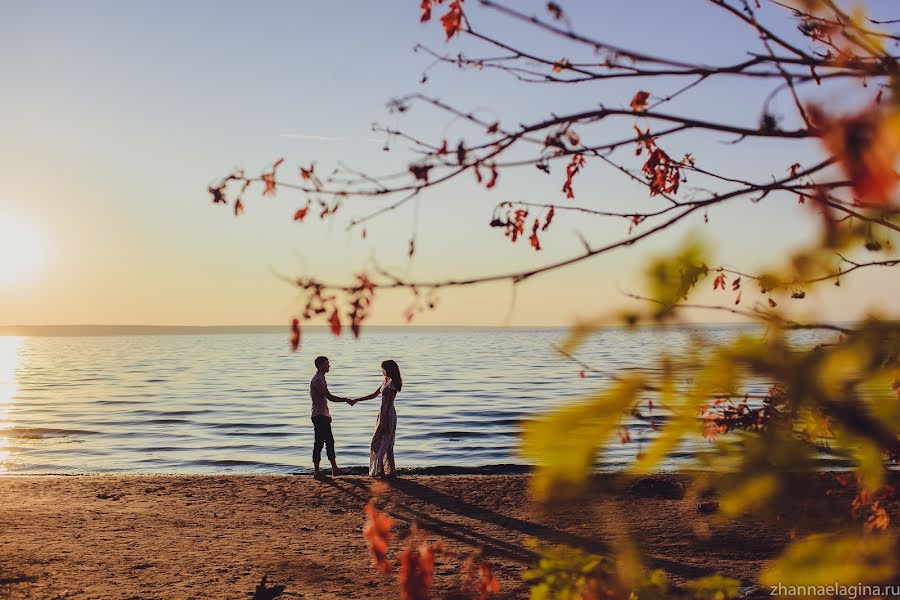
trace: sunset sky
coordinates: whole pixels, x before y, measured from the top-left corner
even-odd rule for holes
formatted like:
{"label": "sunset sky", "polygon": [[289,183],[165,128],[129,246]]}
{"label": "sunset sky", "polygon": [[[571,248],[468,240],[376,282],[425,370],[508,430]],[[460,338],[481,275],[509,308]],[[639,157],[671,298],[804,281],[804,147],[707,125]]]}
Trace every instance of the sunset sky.
{"label": "sunset sky", "polygon": [[[364,240],[358,230],[345,231],[346,221],[385,203],[362,200],[344,205],[339,220],[296,223],[290,217],[306,200],[282,190],[274,199],[250,193],[242,218],[210,202],[207,186],[239,165],[254,174],[284,156],[284,176],[296,179],[296,166],[314,161],[323,173],[341,162],[372,174],[404,171],[410,156],[399,139],[383,152],[384,138],[370,130],[373,121],[440,139],[457,139],[469,131],[443,114],[419,106],[403,117],[389,114],[384,103],[394,96],[420,91],[511,125],[604,104],[626,106],[636,90],[634,81],[568,86],[527,86],[496,72],[461,72],[439,64],[419,83],[430,58],[412,50],[418,41],[442,52],[480,52],[472,40],[445,42],[439,23],[420,24],[417,2],[4,2],[0,3],[0,233],[0,324],[85,324],[231,325],[284,323],[296,312],[298,295],[279,275],[312,275],[343,283],[374,258],[404,274],[414,206],[373,221]],[[688,236],[702,235],[716,250],[716,261],[746,271],[770,265],[806,241],[817,215],[788,195],[773,196],[758,204],[743,200],[718,208],[651,240],[521,284],[513,300],[509,284],[493,284],[440,294],[440,308],[416,322],[437,325],[562,325],[623,304],[623,291],[640,291],[641,266],[652,256],[670,251]],[[487,191],[468,178],[423,196],[419,208],[417,255],[408,272],[422,280],[499,273],[579,253],[578,231],[595,244],[626,236],[627,225],[560,215],[543,238],[545,249],[536,254],[525,242],[513,245],[489,224],[492,206],[501,201],[563,202],[561,164],[548,176],[533,169],[503,175],[496,190]],[[700,0],[565,4],[577,28],[622,46],[720,65],[741,60],[748,49],[763,52],[758,39],[730,16]],[[781,176],[792,162],[811,165],[822,157],[813,142],[722,144],[729,139],[687,135],[673,139],[673,156],[691,152],[702,166],[745,177]],[[900,282],[894,273],[873,271],[856,276],[804,304],[799,314],[835,320],[857,319],[873,308],[900,318]],[[755,126],[769,87],[731,80],[711,84],[670,104],[670,112],[682,109],[712,120]],[[663,203],[599,162],[591,162],[576,182],[578,205],[617,210]],[[466,2],[473,24],[508,40],[525,40],[552,56],[567,56],[571,47]],[[380,297],[373,324],[401,324],[408,294]],[[789,36],[795,23],[769,6],[761,13]],[[868,2],[876,18],[898,18],[895,1]],[[794,117],[788,96],[780,95],[774,105],[789,125]],[[677,82],[659,81],[659,96],[677,89]],[[545,2],[516,3],[542,15]],[[810,97],[833,106],[839,103],[812,90]],[[700,300],[728,300],[706,288]],[[723,321],[720,314],[697,314],[697,320]],[[628,162],[630,148],[615,156]]]}

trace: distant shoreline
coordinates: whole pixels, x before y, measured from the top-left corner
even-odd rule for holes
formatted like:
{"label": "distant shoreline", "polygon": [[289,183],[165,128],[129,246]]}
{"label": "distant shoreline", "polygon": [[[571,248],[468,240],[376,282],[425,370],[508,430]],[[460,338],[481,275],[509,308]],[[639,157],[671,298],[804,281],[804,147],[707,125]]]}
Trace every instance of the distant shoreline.
{"label": "distant shoreline", "polygon": [[[264,334],[277,333],[286,335],[289,329],[289,323],[282,325],[188,326],[132,325],[12,325],[0,326],[0,337],[9,336],[40,337],[84,337],[117,336],[255,334]],[[456,325],[443,326],[425,325],[372,325],[364,328],[379,331],[390,330],[445,331],[475,330],[522,331],[568,331],[571,326],[526,326]],[[760,325],[756,323],[733,322],[729,323],[687,323],[669,327],[676,329],[698,329],[732,327],[737,328],[756,328]],[[304,325],[304,331],[328,331],[328,327],[323,325]],[[624,329],[623,325],[611,324],[606,329]],[[837,325],[853,325],[852,323],[836,322]]]}

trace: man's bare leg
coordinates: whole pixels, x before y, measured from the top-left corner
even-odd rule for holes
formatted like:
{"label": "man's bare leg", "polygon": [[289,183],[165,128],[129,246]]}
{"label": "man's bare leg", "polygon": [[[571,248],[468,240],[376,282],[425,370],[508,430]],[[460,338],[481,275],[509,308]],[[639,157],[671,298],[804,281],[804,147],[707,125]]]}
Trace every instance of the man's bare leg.
{"label": "man's bare leg", "polygon": [[331,462],[332,470],[332,477],[342,474],[337,464],[335,459],[331,459],[330,462]]}

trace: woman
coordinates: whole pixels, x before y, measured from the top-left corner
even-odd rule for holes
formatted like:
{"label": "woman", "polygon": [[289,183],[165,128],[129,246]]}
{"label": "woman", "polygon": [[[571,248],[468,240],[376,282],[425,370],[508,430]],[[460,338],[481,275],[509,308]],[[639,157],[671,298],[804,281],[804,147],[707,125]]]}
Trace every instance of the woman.
{"label": "woman", "polygon": [[402,380],[399,368],[396,362],[392,360],[385,360],[381,365],[384,378],[382,385],[372,394],[359,398],[355,402],[371,399],[381,395],[382,401],[371,445],[369,475],[374,478],[394,477],[396,473],[393,448],[395,439],[397,417],[394,405],[394,401],[397,394],[402,388]]}

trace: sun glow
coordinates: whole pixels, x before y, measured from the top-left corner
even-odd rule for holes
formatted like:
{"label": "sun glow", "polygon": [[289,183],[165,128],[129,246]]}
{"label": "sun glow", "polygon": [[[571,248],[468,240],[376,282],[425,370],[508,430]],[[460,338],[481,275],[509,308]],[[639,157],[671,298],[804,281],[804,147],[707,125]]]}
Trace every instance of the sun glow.
{"label": "sun glow", "polygon": [[16,370],[19,364],[20,356],[20,350],[25,340],[21,337],[0,337],[0,476],[10,471],[13,461],[13,456],[9,446],[10,439],[4,433],[13,426],[10,417],[13,400],[16,390]]}
{"label": "sun glow", "polygon": [[41,237],[36,229],[26,221],[16,218],[0,215],[0,289],[14,285],[21,282],[36,273],[40,265],[43,255],[43,246]]}

